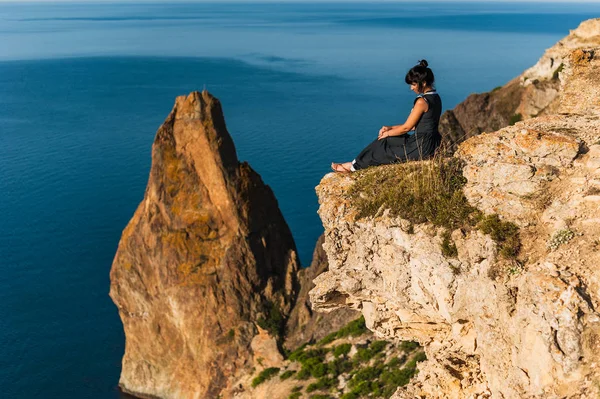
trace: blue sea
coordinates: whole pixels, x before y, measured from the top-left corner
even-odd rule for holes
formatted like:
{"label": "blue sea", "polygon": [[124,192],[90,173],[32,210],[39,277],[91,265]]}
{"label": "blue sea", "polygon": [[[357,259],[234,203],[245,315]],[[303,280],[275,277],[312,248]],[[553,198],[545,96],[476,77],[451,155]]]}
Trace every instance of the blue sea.
{"label": "blue sea", "polygon": [[600,16],[599,4],[447,2],[173,3],[0,3],[0,395],[4,398],[114,398],[122,396],[117,388],[125,340],[117,310],[108,296],[110,267],[122,232],[143,196],[151,162],[151,147],[156,131],[170,111],[176,96],[205,88],[222,101],[227,124],[241,160],[247,160],[273,189],[296,240],[302,264],[308,266],[316,240],[322,231],[314,189],[333,161],[349,161],[375,137],[381,125],[403,123],[415,97],[403,80],[406,71],[421,59],[427,59],[436,76],[437,86],[445,109],[451,109],[471,93],[489,91],[515,77],[538,60],[542,53],[585,19]]}

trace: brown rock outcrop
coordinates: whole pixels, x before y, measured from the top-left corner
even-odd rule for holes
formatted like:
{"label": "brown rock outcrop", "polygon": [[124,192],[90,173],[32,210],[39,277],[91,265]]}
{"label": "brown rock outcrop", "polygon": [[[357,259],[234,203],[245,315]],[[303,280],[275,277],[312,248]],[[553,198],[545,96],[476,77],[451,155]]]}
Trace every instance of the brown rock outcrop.
{"label": "brown rock outcrop", "polygon": [[598,46],[599,19],[592,19],[581,23],[579,27],[546,51],[536,64],[503,86],[486,93],[473,94],[453,109],[445,112],[440,119],[440,131],[450,152],[456,150],[458,144],[469,138],[482,133],[495,131],[521,120],[560,112],[559,92],[566,93],[569,89],[576,97],[578,90],[564,86],[565,65],[572,64],[570,58],[573,51]]}
{"label": "brown rock outcrop", "polygon": [[[152,148],[152,166],[144,198],[123,233],[112,265],[110,295],[117,306],[125,329],[126,343],[119,384],[123,390],[140,397],[159,398],[215,398],[240,374],[247,373],[253,365],[252,342],[258,332],[254,322],[261,317],[268,318],[269,309],[275,306],[285,318],[289,314],[296,294],[297,255],[290,231],[280,212],[274,195],[247,163],[240,163],[224,121],[219,101],[207,92],[194,92],[177,98],[173,109],[157,133]],[[272,346],[262,333],[253,345],[263,350]]]}
{"label": "brown rock outcrop", "polygon": [[455,151],[458,144],[469,138],[485,132],[494,131],[509,125],[521,103],[524,90],[517,77],[505,85],[490,92],[470,95],[453,109],[445,112],[441,115],[439,129],[449,153]]}
{"label": "brown rock outcrop", "polygon": [[315,312],[312,309],[308,293],[314,286],[313,280],[319,275],[327,271],[328,267],[326,254],[323,248],[324,236],[321,235],[316,244],[311,265],[307,268],[298,271],[298,278],[300,289],[297,301],[288,319],[284,344],[288,349],[293,350],[305,343],[312,341],[318,341],[330,333],[338,330],[350,322],[360,317],[360,312],[349,309],[340,309],[326,314]]}
{"label": "brown rock outcrop", "polygon": [[[456,247],[457,256],[443,255],[443,229],[427,224],[414,224],[380,211],[376,216],[355,220],[357,210],[344,194],[353,183],[353,176],[326,175],[317,188],[325,234],[324,246],[329,260],[329,270],[315,279],[316,287],[309,293],[314,309],[325,311],[346,307],[361,310],[369,327],[379,336],[389,339],[415,339],[424,345],[428,357],[414,382],[396,392],[395,398],[597,398],[600,394],[600,272],[597,266],[600,262],[600,61],[600,18],[583,23],[555,48],[563,48],[557,93],[544,109],[544,113],[494,132],[473,137],[461,144],[456,154],[465,164],[463,173],[467,180],[464,192],[470,204],[487,214],[495,213],[520,226],[521,252],[516,261],[502,258],[496,243],[480,230],[454,230],[450,236]],[[554,74],[542,58],[537,68],[525,73]]]}

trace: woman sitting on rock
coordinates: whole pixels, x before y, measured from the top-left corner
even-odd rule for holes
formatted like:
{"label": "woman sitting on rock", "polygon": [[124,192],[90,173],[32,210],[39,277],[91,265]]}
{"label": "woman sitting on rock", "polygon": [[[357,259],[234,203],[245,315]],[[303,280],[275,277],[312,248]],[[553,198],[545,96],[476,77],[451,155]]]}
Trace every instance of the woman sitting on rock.
{"label": "woman sitting on rock", "polygon": [[441,136],[438,130],[439,120],[441,114],[442,104],[441,99],[433,87],[434,76],[426,60],[421,60],[419,64],[410,69],[406,75],[405,82],[410,85],[410,89],[418,94],[411,112],[404,124],[392,126],[384,126],[379,130],[378,138],[361,151],[359,155],[351,162],[331,164],[332,169],[337,172],[351,172],[371,166],[401,162],[409,160],[422,160],[433,156],[436,149],[441,144]]}

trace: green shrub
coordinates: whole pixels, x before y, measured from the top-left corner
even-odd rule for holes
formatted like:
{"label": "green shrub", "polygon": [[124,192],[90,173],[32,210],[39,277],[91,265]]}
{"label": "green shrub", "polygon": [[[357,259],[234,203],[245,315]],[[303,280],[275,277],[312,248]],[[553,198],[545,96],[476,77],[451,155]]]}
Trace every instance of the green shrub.
{"label": "green shrub", "polygon": [[252,387],[255,387],[267,380],[271,378],[278,373],[280,369],[278,368],[272,367],[264,370],[255,378],[253,379],[252,383]]}
{"label": "green shrub", "polygon": [[350,392],[343,394],[340,399],[356,399],[360,398],[360,394],[353,391],[350,391]]}
{"label": "green shrub", "polygon": [[283,331],[285,321],[283,315],[280,310],[278,306],[274,303],[268,302],[266,306],[267,317],[265,318],[262,317],[257,320],[257,324],[263,329],[267,330],[272,336],[279,338]]}
{"label": "green shrub", "polygon": [[328,373],[336,377],[343,373],[346,373],[351,371],[353,367],[353,363],[345,358],[338,358],[333,361],[327,364],[328,368]]}
{"label": "green shrub", "polygon": [[298,373],[297,371],[295,378],[298,380],[305,380],[309,378],[310,378],[311,374],[310,370],[306,368],[302,368]]}
{"label": "green shrub", "polygon": [[301,386],[295,386],[292,390],[292,392],[297,392],[301,391],[303,387]]}
{"label": "green shrub", "polygon": [[568,243],[573,237],[574,239],[575,234],[572,230],[568,229],[564,229],[558,231],[554,234],[550,240],[547,245],[551,250],[555,250],[562,245]]}
{"label": "green shrub", "polygon": [[304,351],[292,353],[289,358],[290,360],[299,362],[303,364],[310,359],[314,358],[323,359],[325,355],[329,350],[325,348],[319,348],[317,349],[312,349]]}
{"label": "green shrub", "polygon": [[559,77],[560,72],[562,72],[564,68],[564,63],[561,63],[553,73],[552,79],[557,80]]}
{"label": "green shrub", "polygon": [[334,399],[331,396],[327,395],[320,394],[310,395],[310,399]]}
{"label": "green shrub", "polygon": [[352,347],[352,345],[348,343],[346,343],[336,346],[333,352],[334,356],[337,357],[344,355],[347,355],[350,351]]}
{"label": "green shrub", "polygon": [[288,370],[284,372],[280,375],[280,379],[282,380],[285,380],[289,378],[294,374],[296,373],[296,370]]}
{"label": "green shrub", "polygon": [[304,350],[308,344],[306,343],[299,347],[288,355],[287,358],[288,359],[292,361],[298,361],[297,359],[303,355],[304,351]]}
{"label": "green shrub", "polygon": [[308,393],[314,392],[314,391],[319,389],[318,384],[316,383],[313,383],[309,384],[306,390],[307,394]]}
{"label": "green shrub", "polygon": [[358,348],[357,352],[354,356],[353,360],[358,364],[365,362],[367,362],[372,359],[375,354],[370,348]]}
{"label": "green shrub", "polygon": [[410,369],[415,369],[417,363],[423,361],[427,359],[425,353],[423,352],[419,352],[419,353],[415,355],[412,359],[408,361],[405,368]]}
{"label": "green shrub", "polygon": [[500,220],[498,214],[492,214],[494,215],[483,216],[477,227],[485,234],[489,234],[494,241],[498,244],[500,251],[500,255],[508,259],[516,258],[520,249],[519,227],[512,223]]}
{"label": "green shrub", "polygon": [[420,346],[418,342],[414,341],[402,341],[401,345],[400,343],[400,348],[406,353],[410,352],[419,347]]}
{"label": "green shrub", "polygon": [[425,352],[421,352],[416,355],[415,354],[414,360],[417,362],[425,361],[427,358]]}
{"label": "green shrub", "polygon": [[337,332],[335,332],[329,334],[323,338],[317,343],[320,345],[326,345],[332,342],[336,339],[337,339]]}
{"label": "green shrub", "polygon": [[[280,375],[281,380],[289,378],[293,375],[297,380],[305,380],[312,377],[318,379],[306,387],[306,394],[317,391],[335,390],[337,395],[341,394],[336,388],[339,375],[346,373],[348,377],[348,387],[350,391],[340,396],[345,399],[357,399],[363,397],[374,398],[378,397],[389,398],[399,386],[407,383],[416,372],[416,365],[424,355],[421,351],[417,352],[402,369],[398,369],[406,360],[406,356],[396,357],[385,363],[385,351],[390,342],[382,340],[376,340],[358,348],[355,356],[349,360],[347,356],[353,345],[349,343],[344,343],[331,348],[302,346],[290,354],[288,359],[301,363],[303,367],[295,373],[291,370],[287,370]],[[363,334],[367,331],[363,317],[355,320],[336,332],[331,334],[331,338],[324,338],[325,342],[348,336],[358,336]],[[400,343],[400,349],[408,353],[413,351],[419,347],[418,343],[410,341]],[[326,354],[331,351],[335,357],[331,362],[325,362]],[[300,394],[301,386],[297,386],[292,392]],[[330,396],[321,394],[310,397],[322,398]]]}
{"label": "green shrub", "polygon": [[323,363],[318,363],[310,367],[310,371],[312,376],[316,378],[322,377],[323,376],[327,374],[328,368],[327,370],[327,365]]}
{"label": "green shrub", "polygon": [[290,394],[288,398],[289,399],[297,399],[301,398],[302,394],[301,392],[295,392],[291,394]]}
{"label": "green shrub", "polygon": [[317,390],[321,390],[329,388],[335,386],[337,382],[335,379],[326,377],[322,377],[316,382],[311,384],[307,387],[306,392],[309,393]]}
{"label": "green shrub", "polygon": [[388,343],[387,341],[381,340],[377,340],[379,341],[375,341],[370,344],[370,348],[374,353],[378,353],[385,349]]}
{"label": "green shrub", "polygon": [[518,113],[516,113],[511,116],[509,120],[509,125],[511,125],[511,126],[522,120],[522,114]]}
{"label": "green shrub", "polygon": [[322,346],[330,343],[337,339],[343,338],[349,336],[359,336],[367,332],[368,330],[366,327],[364,318],[362,315],[361,317],[349,323],[336,332],[330,334],[325,337],[318,342],[318,346]]}
{"label": "green shrub", "polygon": [[371,391],[371,386],[369,381],[360,381],[355,384],[351,391],[352,393],[360,395],[356,397],[359,397],[364,395],[368,395]]}
{"label": "green shrub", "polygon": [[[340,397],[347,399],[355,399],[366,396],[373,397],[381,397],[388,398],[393,395],[399,386],[406,385],[417,372],[416,367],[407,367],[400,369],[394,368],[399,364],[400,360],[395,357],[396,361],[392,361],[386,365],[377,365],[358,369],[354,374],[348,383],[348,387],[352,390]],[[416,355],[412,360],[415,366],[417,357]]]}
{"label": "green shrub", "polygon": [[348,382],[348,386],[352,389],[364,381],[368,382],[376,380],[381,374],[383,370],[383,367],[379,366],[377,367],[366,367],[358,370],[354,375],[352,379]]}
{"label": "green shrub", "polygon": [[369,331],[366,327],[364,316],[362,316],[357,319],[349,323],[338,331],[337,336],[338,338],[342,338],[348,336],[357,337]]}
{"label": "green shrub", "polygon": [[396,388],[400,386],[406,385],[414,375],[416,370],[414,367],[406,367],[401,369],[389,370],[384,371],[381,376],[380,379],[383,384],[387,386],[392,386]]}
{"label": "green shrub", "polygon": [[396,368],[406,361],[406,357],[404,356],[402,356],[402,358],[395,357],[389,360],[389,361],[386,365],[386,367],[391,368]]}
{"label": "green shrub", "polygon": [[327,364],[324,363],[325,355],[329,350],[325,348],[320,348],[296,352],[290,356],[290,360],[296,361],[302,363],[302,368],[296,375],[296,379],[303,380],[308,378],[311,376],[318,378],[327,374],[328,369]]}
{"label": "green shrub", "polygon": [[442,253],[445,257],[452,258],[457,257],[458,253],[457,248],[454,242],[451,237],[450,231],[446,230],[442,233],[442,242],[441,247]]}

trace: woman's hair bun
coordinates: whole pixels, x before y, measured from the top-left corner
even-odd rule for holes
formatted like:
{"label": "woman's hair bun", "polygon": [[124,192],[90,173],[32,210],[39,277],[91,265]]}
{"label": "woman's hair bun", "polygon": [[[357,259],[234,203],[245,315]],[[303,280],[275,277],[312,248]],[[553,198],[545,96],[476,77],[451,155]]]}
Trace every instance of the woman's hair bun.
{"label": "woman's hair bun", "polygon": [[410,85],[414,83],[418,85],[419,89],[421,89],[427,85],[432,85],[435,79],[432,70],[428,66],[428,62],[424,59],[418,61],[418,64],[411,68],[408,72],[405,77],[405,82]]}

